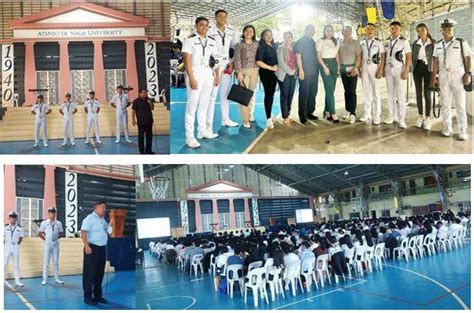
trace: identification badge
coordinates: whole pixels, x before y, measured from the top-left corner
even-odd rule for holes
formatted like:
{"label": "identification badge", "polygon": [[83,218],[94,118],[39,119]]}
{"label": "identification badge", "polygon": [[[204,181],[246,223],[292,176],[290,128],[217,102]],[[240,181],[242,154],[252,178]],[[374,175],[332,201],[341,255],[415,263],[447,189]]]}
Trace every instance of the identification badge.
{"label": "identification badge", "polygon": [[52,241],[57,241],[58,239],[58,234],[54,233],[52,233]]}

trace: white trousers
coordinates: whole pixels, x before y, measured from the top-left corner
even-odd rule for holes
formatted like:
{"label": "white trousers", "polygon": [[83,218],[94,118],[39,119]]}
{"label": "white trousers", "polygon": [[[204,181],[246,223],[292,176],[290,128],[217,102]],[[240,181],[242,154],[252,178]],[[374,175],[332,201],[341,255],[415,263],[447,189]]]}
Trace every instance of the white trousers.
{"label": "white trousers", "polygon": [[37,145],[39,141],[39,131],[41,131],[42,135],[42,139],[44,144],[46,145],[48,140],[47,139],[46,120],[47,119],[35,119],[35,137],[34,135],[35,140],[35,144]]}
{"label": "white trousers", "polygon": [[195,77],[198,83],[198,87],[197,90],[192,90],[189,85],[189,79],[186,75],[187,97],[185,120],[185,132],[187,141],[194,138],[194,127],[197,111],[198,133],[201,134],[206,131],[206,121],[208,110],[210,103],[210,98],[213,88],[213,74],[211,68],[198,68],[195,72]]}
{"label": "white trousers", "polygon": [[59,242],[56,241],[55,243],[49,242],[45,242],[44,247],[43,269],[43,280],[47,280],[48,276],[48,269],[51,257],[52,257],[54,271],[54,275],[55,279],[59,279]]}
{"label": "white trousers", "polygon": [[68,138],[72,144],[75,140],[74,133],[74,119],[71,115],[71,117],[63,118],[64,139],[64,143],[67,143]]}
{"label": "white trousers", "polygon": [[11,257],[13,261],[14,277],[17,284],[20,280],[19,263],[19,246],[16,244],[6,243],[4,246],[4,273],[6,273],[7,266],[10,258]]}
{"label": "white trousers", "polygon": [[120,141],[121,131],[121,127],[123,127],[126,140],[129,140],[128,118],[128,112],[123,110],[117,109],[116,120],[116,139]]}
{"label": "white trousers", "polygon": [[387,83],[388,99],[389,119],[395,120],[399,122],[405,121],[406,109],[406,105],[405,96],[406,96],[405,87],[406,81],[401,78],[403,67],[399,66],[395,66],[392,68],[387,64],[385,74]]}
{"label": "white trousers", "polygon": [[219,68],[219,72],[220,78],[219,85],[213,87],[210,100],[210,104],[208,110],[206,122],[207,128],[208,130],[212,130],[213,124],[215,105],[218,93],[220,92],[220,97],[221,111],[222,117],[221,119],[223,123],[229,119],[229,101],[226,99],[231,89],[232,75],[224,74],[225,66]]}
{"label": "white trousers", "polygon": [[464,73],[464,69],[460,67],[460,69],[448,71],[443,71],[439,73],[440,96],[441,111],[444,128],[452,131],[452,113],[451,109],[453,99],[456,111],[459,128],[459,132],[467,132],[467,126],[466,99],[466,93],[464,89],[462,80]]}
{"label": "white trousers", "polygon": [[380,79],[376,79],[376,75],[378,67],[378,64],[364,64],[362,71],[362,80],[364,95],[364,112],[363,116],[379,120],[381,115],[381,108],[380,85]]}
{"label": "white trousers", "polygon": [[94,128],[94,130],[97,142],[98,141],[100,141],[99,130],[98,115],[94,115],[92,116],[87,116],[86,138],[86,141],[89,141],[90,137],[90,132],[91,128]]}

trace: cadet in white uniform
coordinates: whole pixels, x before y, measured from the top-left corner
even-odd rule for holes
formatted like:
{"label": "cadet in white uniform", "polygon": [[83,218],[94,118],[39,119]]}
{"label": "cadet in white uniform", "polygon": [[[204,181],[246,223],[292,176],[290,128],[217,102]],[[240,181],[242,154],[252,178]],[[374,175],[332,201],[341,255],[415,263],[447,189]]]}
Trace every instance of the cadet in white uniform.
{"label": "cadet in white uniform", "polygon": [[64,139],[62,146],[67,146],[67,141],[69,138],[71,145],[75,146],[74,129],[74,115],[77,111],[76,104],[71,101],[71,94],[67,92],[65,96],[66,100],[61,104],[61,107],[59,111],[63,116]]}
{"label": "cadet in white uniform", "polygon": [[385,61],[385,50],[383,44],[375,35],[376,26],[370,22],[367,26],[367,37],[360,41],[362,49],[362,60],[360,69],[362,80],[365,101],[364,104],[364,111],[363,115],[360,119],[360,121],[365,122],[373,118],[373,125],[379,125],[381,116],[380,78],[382,78]]}
{"label": "cadet in white uniform", "polygon": [[210,105],[208,109],[207,120],[207,130],[212,132],[215,105],[218,92],[220,91],[220,97],[222,120],[221,125],[227,127],[236,127],[240,125],[229,118],[229,101],[226,99],[229,93],[232,85],[232,76],[233,68],[231,54],[233,54],[233,48],[236,43],[234,31],[228,27],[226,27],[228,14],[225,10],[219,10],[215,12],[216,27],[210,29],[208,34],[215,39],[217,50],[218,68],[220,80],[218,85],[213,88]]}
{"label": "cadet in white uniform", "polygon": [[[440,101],[444,128],[441,135],[448,137],[452,135],[452,120],[451,107],[453,101],[456,108],[457,119],[459,124],[459,138],[462,140],[468,140],[467,129],[466,98],[466,93],[464,89],[464,85],[471,81],[471,56],[472,52],[470,47],[466,41],[458,38],[454,38],[454,21],[444,20],[441,26],[442,28],[443,40],[439,41],[435,46],[433,56],[433,71],[431,87],[434,87],[436,80],[436,76],[439,72]],[[467,71],[466,73],[462,58],[461,44],[462,44]]]}
{"label": "cadet in white uniform", "polygon": [[389,116],[385,123],[388,124],[393,124],[393,122],[398,122],[400,128],[405,129],[406,127],[405,119],[406,111],[406,82],[411,64],[412,55],[409,41],[400,35],[401,25],[399,21],[395,21],[390,24],[391,33],[390,39],[386,41],[385,46],[386,54],[385,75],[387,83],[388,99]]}
{"label": "cadet in white uniform", "polygon": [[210,104],[210,98],[213,88],[219,80],[219,71],[217,70],[213,73],[214,69],[211,63],[211,55],[214,59],[217,56],[216,43],[213,37],[208,36],[209,22],[207,18],[201,17],[197,17],[195,24],[197,33],[184,41],[182,50],[184,55],[184,65],[186,73],[187,99],[185,121],[186,144],[191,148],[197,148],[201,146],[194,136],[194,127],[196,112],[197,110],[198,130],[198,138],[215,139],[218,135],[207,130],[206,123],[208,108]]}
{"label": "cadet in white uniform", "polygon": [[38,99],[37,103],[33,105],[31,112],[35,115],[35,136],[34,134],[35,142],[34,147],[37,148],[39,140],[38,134],[41,129],[44,147],[48,147],[47,141],[47,132],[46,115],[51,114],[51,109],[49,108],[49,104],[44,103],[44,95],[38,95]]}
{"label": "cadet in white uniform", "polygon": [[4,228],[4,272],[5,274],[10,256],[13,260],[14,275],[15,281],[16,286],[23,287],[23,282],[22,284],[20,280],[19,263],[19,245],[21,244],[23,237],[23,232],[20,225],[17,224],[17,216],[16,212],[11,212],[9,215],[9,224],[6,224]]}
{"label": "cadet in white uniform", "polygon": [[123,85],[118,85],[117,88],[117,94],[114,95],[111,100],[111,104],[116,110],[116,139],[115,143],[119,144],[120,140],[121,125],[122,127],[123,125],[125,138],[127,143],[133,143],[129,140],[128,117],[128,113],[127,109],[130,105],[128,95],[123,93]]}
{"label": "cadet in white uniform", "polygon": [[39,236],[44,242],[43,274],[43,278],[42,285],[47,285],[49,263],[52,255],[55,280],[56,283],[61,284],[65,283],[59,279],[59,239],[64,233],[63,227],[61,222],[56,220],[56,209],[51,207],[48,211],[48,219],[41,222],[39,229]]}
{"label": "cadet in white uniform", "polygon": [[89,99],[84,102],[85,110],[87,116],[86,139],[85,144],[89,144],[90,134],[90,130],[93,126],[95,134],[97,144],[101,144],[99,133],[99,126],[98,115],[100,110],[100,106],[99,102],[95,97],[95,91],[89,91]]}

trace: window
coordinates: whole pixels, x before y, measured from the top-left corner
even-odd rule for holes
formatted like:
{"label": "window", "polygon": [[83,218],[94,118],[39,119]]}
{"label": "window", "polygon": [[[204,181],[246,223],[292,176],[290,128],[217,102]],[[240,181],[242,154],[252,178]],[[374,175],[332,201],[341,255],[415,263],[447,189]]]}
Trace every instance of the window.
{"label": "window", "polygon": [[390,209],[383,209],[385,210],[381,210],[381,216],[384,217],[388,217],[392,216],[390,214]]}
{"label": "window", "polygon": [[388,193],[390,191],[391,187],[389,184],[385,184],[387,185],[383,185],[379,186],[379,193]]}
{"label": "window", "polygon": [[202,214],[202,231],[205,232],[212,232],[213,229],[211,225],[213,222],[213,218],[212,214]]}
{"label": "window", "polygon": [[37,237],[39,225],[34,220],[39,220],[43,210],[43,199],[31,198],[17,197],[17,212],[19,212],[20,218],[17,223],[22,226],[23,231],[25,237]]}
{"label": "window", "polygon": [[245,216],[244,212],[237,212],[235,213],[236,219],[236,227],[239,228],[244,228],[245,226]]}
{"label": "window", "polygon": [[219,229],[228,229],[230,226],[230,213],[219,213]]}
{"label": "window", "polygon": [[351,213],[349,214],[350,218],[351,219],[356,218],[360,218],[361,215],[360,212],[353,212],[355,213]]}

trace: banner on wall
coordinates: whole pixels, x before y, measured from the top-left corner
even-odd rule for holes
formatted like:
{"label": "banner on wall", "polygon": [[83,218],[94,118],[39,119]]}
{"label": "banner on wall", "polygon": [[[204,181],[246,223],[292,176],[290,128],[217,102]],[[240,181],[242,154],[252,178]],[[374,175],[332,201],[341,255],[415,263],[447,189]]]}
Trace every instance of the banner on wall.
{"label": "banner on wall", "polygon": [[258,200],[257,198],[252,198],[252,211],[254,223],[253,226],[256,227],[260,226],[259,217]]}
{"label": "banner on wall", "polygon": [[65,220],[65,237],[75,237],[78,231],[78,204],[77,181],[77,173],[70,172],[66,171],[65,174],[65,211],[66,215]]}
{"label": "banner on wall", "polygon": [[181,200],[180,203],[181,220],[181,224],[184,229],[186,235],[187,234],[189,233],[189,228],[188,209],[187,200]]}
{"label": "banner on wall", "polygon": [[394,0],[381,0],[381,6],[383,14],[384,17],[389,20],[393,19],[395,16],[395,4]]}
{"label": "banner on wall", "polygon": [[377,21],[377,9],[375,8],[376,7],[366,8],[367,16],[368,23],[373,23],[374,25]]}
{"label": "banner on wall", "polygon": [[2,60],[1,71],[2,89],[1,102],[3,107],[10,106],[14,106],[14,47],[12,43],[7,45],[2,45],[1,50],[2,48]]}
{"label": "banner on wall", "polygon": [[150,98],[157,98],[159,94],[158,75],[158,67],[156,42],[145,42],[145,56],[146,74],[148,94]]}

